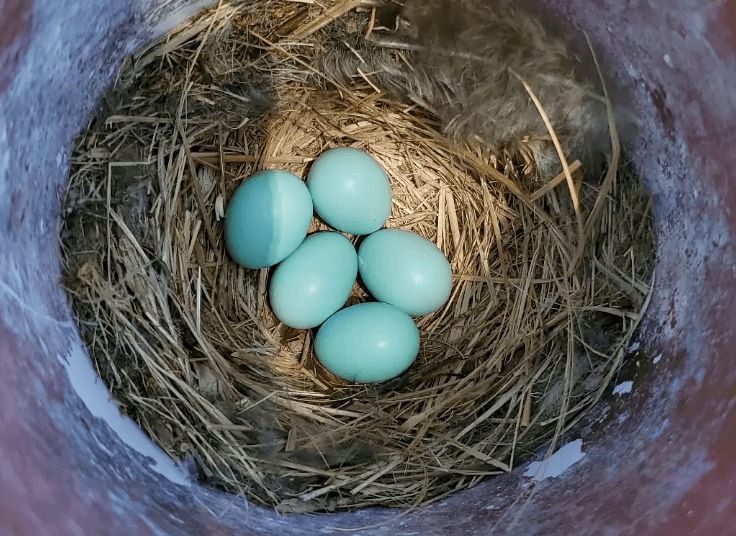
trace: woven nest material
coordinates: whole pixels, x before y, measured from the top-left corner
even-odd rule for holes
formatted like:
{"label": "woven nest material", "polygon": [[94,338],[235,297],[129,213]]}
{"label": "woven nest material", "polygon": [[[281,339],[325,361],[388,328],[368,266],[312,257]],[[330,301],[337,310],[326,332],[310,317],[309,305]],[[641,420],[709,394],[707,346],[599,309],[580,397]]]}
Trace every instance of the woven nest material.
{"label": "woven nest material", "polygon": [[[376,15],[352,11],[358,1],[329,6],[284,0],[220,4],[135,55],[76,142],[61,230],[65,285],[92,359],[123,412],[131,417],[174,459],[194,460],[200,480],[286,513],[354,509],[371,506],[417,507],[512,469],[568,429],[598,400],[616,372],[649,296],[654,264],[654,236],[650,217],[651,199],[631,166],[615,164],[603,178],[583,175],[580,162],[572,162],[567,173],[540,182],[533,157],[534,139],[519,143],[514,153],[448,139],[433,113],[383,94],[366,72],[348,87],[317,70],[318,57],[334,33],[363,33]],[[454,275],[451,299],[435,313],[415,319],[421,334],[421,352],[412,367],[397,379],[374,385],[356,385],[338,379],[321,367],[312,350],[316,330],[297,331],[282,325],[270,310],[266,291],[270,271],[242,269],[228,256],[223,237],[223,213],[234,190],[250,175],[264,168],[282,168],[305,178],[311,162],[325,150],[340,146],[359,147],[377,158],[390,177],[394,204],[386,227],[411,230],[433,241],[449,259]],[[371,299],[357,284],[349,304]],[[315,218],[311,231],[328,228]]]}

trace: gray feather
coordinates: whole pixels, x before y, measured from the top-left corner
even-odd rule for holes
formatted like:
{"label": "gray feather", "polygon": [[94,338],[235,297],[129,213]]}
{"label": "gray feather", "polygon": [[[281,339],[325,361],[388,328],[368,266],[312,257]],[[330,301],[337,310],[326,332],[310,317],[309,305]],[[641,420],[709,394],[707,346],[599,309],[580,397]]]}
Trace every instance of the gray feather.
{"label": "gray feather", "polygon": [[[365,74],[380,88],[403,100],[417,103],[437,114],[448,136],[462,140],[479,141],[497,148],[511,148],[525,137],[547,138],[548,131],[537,109],[517,75],[527,82],[541,102],[560,140],[568,160],[583,159],[589,172],[598,173],[605,160],[609,139],[606,108],[595,83],[580,61],[568,52],[567,39],[551,34],[536,16],[503,0],[408,0],[401,15],[406,22],[397,32],[374,35],[369,42],[355,35],[337,39],[322,57],[320,68],[344,85]],[[557,174],[561,168],[553,145],[548,141],[536,155],[540,175]]]}

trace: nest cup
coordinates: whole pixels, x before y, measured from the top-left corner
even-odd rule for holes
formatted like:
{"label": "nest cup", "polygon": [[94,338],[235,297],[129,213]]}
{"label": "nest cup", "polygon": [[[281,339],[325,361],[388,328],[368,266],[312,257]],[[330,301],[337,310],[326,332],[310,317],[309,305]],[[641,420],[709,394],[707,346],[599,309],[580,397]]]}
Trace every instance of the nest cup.
{"label": "nest cup", "polygon": [[[610,133],[611,159],[604,173],[593,172],[563,149],[572,147],[547,119],[558,116],[522,75],[517,76],[546,131],[503,143],[486,143],[450,128],[452,121],[433,103],[424,103],[383,84],[380,76],[359,67],[349,81],[328,69],[330,54],[349,51],[362,61],[387,55],[425,77],[419,46],[368,48],[364,35],[380,35],[381,12],[353,1],[325,7],[286,1],[219,4],[133,56],[76,143],[61,232],[65,285],[94,364],[120,406],[173,458],[190,462],[202,481],[287,513],[347,510],[379,505],[415,508],[512,469],[545,444],[552,450],[559,439],[599,398],[620,367],[625,350],[647,304],[655,262],[650,197],[633,168],[619,158],[615,128]],[[420,353],[411,368],[394,380],[374,385],[351,384],[328,373],[313,354],[314,330],[295,330],[282,325],[270,310],[267,292],[270,270],[248,270],[237,265],[227,254],[223,231],[225,207],[236,188],[256,171],[277,167],[306,178],[311,163],[327,149],[352,146],[368,152],[382,165],[391,181],[393,205],[386,227],[414,231],[439,246],[451,264],[454,283],[449,301],[434,313],[415,319],[421,335]],[[558,145],[565,170],[556,175],[537,155]],[[372,299],[357,283],[347,305]],[[309,232],[330,229],[316,217]],[[601,87],[600,101],[612,106]]]}

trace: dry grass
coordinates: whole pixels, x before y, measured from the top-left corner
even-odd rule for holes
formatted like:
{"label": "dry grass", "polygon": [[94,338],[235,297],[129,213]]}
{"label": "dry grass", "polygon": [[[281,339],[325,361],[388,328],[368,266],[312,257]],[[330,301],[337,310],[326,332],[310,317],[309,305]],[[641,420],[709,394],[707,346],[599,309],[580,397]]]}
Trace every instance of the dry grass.
{"label": "dry grass", "polygon": [[[359,2],[349,2],[321,11],[320,4],[282,0],[254,4],[224,3],[144,50],[125,66],[100,115],[93,118],[77,142],[61,231],[66,286],[83,335],[98,370],[122,409],[174,458],[195,458],[204,482],[247,495],[250,500],[288,513],[381,506],[415,507],[472,486],[485,477],[509,471],[532,452],[559,435],[598,399],[618,367],[649,293],[654,263],[651,200],[628,165],[612,170],[604,183],[583,176],[579,162],[534,192],[530,190],[533,159],[450,143],[427,111],[393,102],[373,87],[368,73],[350,89],[331,84],[310,66],[330,32],[365,32],[373,17],[349,11]],[[413,366],[398,379],[374,386],[348,384],[325,372],[312,353],[313,332],[288,329],[273,316],[266,297],[268,270],[252,271],[237,266],[226,254],[223,235],[223,210],[236,187],[255,171],[276,166],[306,176],[310,163],[327,148],[350,145],[368,151],[383,165],[392,180],[393,208],[387,226],[415,231],[438,245],[451,263],[455,279],[450,300],[436,313],[416,319],[421,333],[421,353]],[[351,302],[366,300],[366,293],[356,285]]]}

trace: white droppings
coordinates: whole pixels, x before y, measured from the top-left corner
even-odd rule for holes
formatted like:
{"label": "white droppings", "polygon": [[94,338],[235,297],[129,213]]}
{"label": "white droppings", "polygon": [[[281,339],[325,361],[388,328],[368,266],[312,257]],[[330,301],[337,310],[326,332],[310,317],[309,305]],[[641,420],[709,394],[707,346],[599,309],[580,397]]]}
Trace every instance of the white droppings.
{"label": "white droppings", "polygon": [[487,510],[492,510],[496,508],[495,505],[489,505],[484,508]]}
{"label": "white droppings", "polygon": [[706,372],[705,369],[701,368],[696,371],[696,372],[694,376],[698,383],[698,384],[702,384],[704,380]]}
{"label": "white droppings", "polygon": [[145,515],[139,514],[138,517],[152,532],[156,536],[167,536],[167,533],[158,528],[152,521],[148,519]]}
{"label": "white droppings", "polygon": [[671,57],[668,55],[670,54],[665,54],[663,57],[664,62],[671,68],[673,68],[673,63]]}
{"label": "white droppings", "polygon": [[688,28],[692,34],[694,36],[700,39],[704,38],[707,25],[704,16],[694,12],[689,14],[688,19]]}
{"label": "white droppings", "polygon": [[578,439],[563,446],[548,458],[540,462],[531,462],[524,476],[531,477],[537,481],[552,477],[556,477],[561,474],[568,468],[582,459],[586,455],[581,451],[582,443],[582,439]]}
{"label": "white droppings", "polygon": [[664,419],[660,424],[652,429],[649,435],[650,438],[656,440],[660,436],[667,430],[669,423],[669,419]]}
{"label": "white droppings", "polygon": [[640,346],[639,342],[636,342],[629,347],[628,352],[633,352],[637,351],[640,347]]}
{"label": "white droppings", "polygon": [[137,425],[128,417],[121,414],[117,406],[111,399],[110,393],[94,370],[88,357],[81,348],[75,347],[65,359],[59,353],[57,357],[66,370],[72,387],[93,416],[100,418],[105,421],[124,443],[144,456],[152,459],[151,469],[164,476],[174,483],[189,487],[191,483],[168,455],[151,441]]}
{"label": "white droppings", "polygon": [[653,363],[656,364],[660,362],[662,356],[661,352],[660,354],[656,356],[653,360]]}
{"label": "white droppings", "polygon": [[626,381],[619,384],[614,388],[613,393],[614,394],[623,394],[630,393],[632,389],[633,385],[633,381]]}
{"label": "white droppings", "polygon": [[[7,188],[11,181],[5,179],[10,163],[10,150],[0,150],[0,197],[5,197]],[[0,116],[0,144],[5,145],[7,138],[7,128],[2,118]]]}
{"label": "white droppings", "polygon": [[[32,318],[39,322],[47,323],[56,326],[57,330],[61,328],[77,328],[72,320],[61,322],[55,318],[41,311],[37,308],[29,304],[8,284],[4,281],[0,280],[0,303],[6,303],[13,300],[17,306],[23,309],[26,315],[14,317],[8,317],[6,321],[24,322],[23,330],[28,331],[29,327],[28,322],[28,318]],[[4,264],[0,266],[0,271],[5,270],[4,274],[6,281],[14,277],[16,286],[22,287],[22,282],[20,274],[15,268]],[[0,181],[1,186],[3,181]]]}
{"label": "white droppings", "polygon": [[95,438],[96,439],[96,443],[100,449],[104,452],[109,456],[113,456],[113,454],[99,439]]}
{"label": "white droppings", "polygon": [[633,64],[626,64],[624,67],[628,75],[633,79],[640,78],[640,74],[638,70],[635,68]]}

